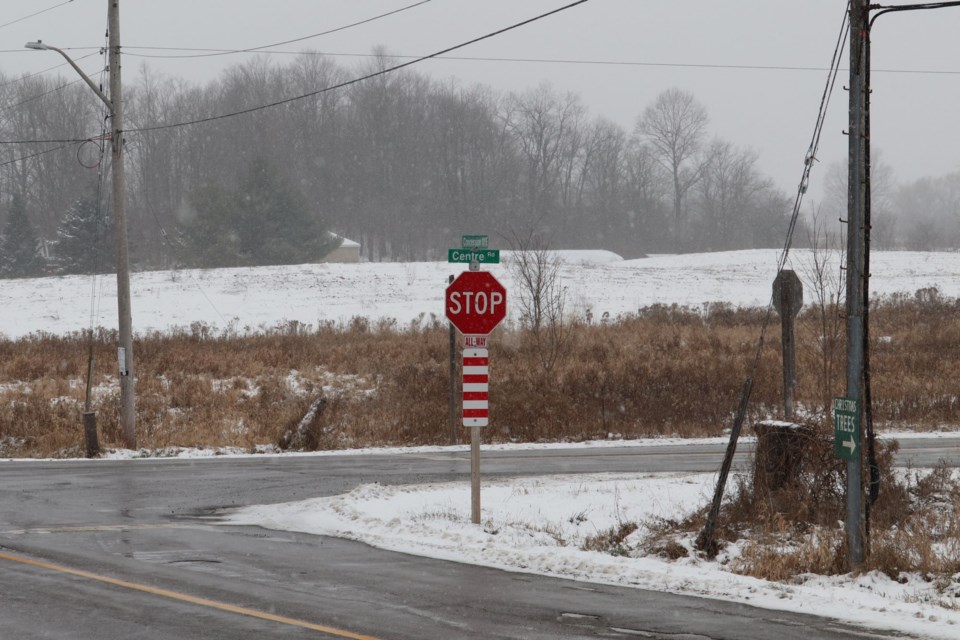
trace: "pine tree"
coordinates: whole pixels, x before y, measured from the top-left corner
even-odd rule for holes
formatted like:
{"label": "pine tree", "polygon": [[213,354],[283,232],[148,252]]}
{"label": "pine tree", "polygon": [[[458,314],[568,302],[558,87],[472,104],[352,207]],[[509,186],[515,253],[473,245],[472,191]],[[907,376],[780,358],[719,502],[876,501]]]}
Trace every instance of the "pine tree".
{"label": "pine tree", "polygon": [[216,185],[204,185],[195,189],[189,196],[189,210],[181,219],[182,246],[180,258],[184,264],[204,268],[214,268],[241,265],[239,244],[236,202],[232,195]]}
{"label": "pine tree", "polygon": [[19,195],[15,195],[10,206],[8,219],[0,236],[0,277],[13,278],[40,276],[44,273],[46,262],[41,252],[39,239],[27,215],[25,203]]}
{"label": "pine tree", "polygon": [[289,185],[272,166],[259,157],[253,161],[242,183],[238,201],[239,229],[242,255],[254,264],[277,264],[313,261],[319,257],[314,252],[317,248],[316,240],[320,232],[316,219],[311,217],[300,193]]}
{"label": "pine tree", "polygon": [[78,199],[62,218],[57,231],[58,238],[55,251],[57,270],[63,274],[86,274],[110,272],[114,270],[116,265],[114,244],[112,240],[112,221],[108,213],[99,211],[97,196],[95,194]]}
{"label": "pine tree", "polygon": [[316,261],[338,246],[339,240],[328,233],[322,220],[308,208],[301,193],[293,187],[270,165],[262,159],[256,159],[244,174],[239,191],[229,192],[215,185],[205,185],[194,190],[189,197],[190,213],[181,220],[184,239],[183,263],[204,267],[252,265],[287,264]]}

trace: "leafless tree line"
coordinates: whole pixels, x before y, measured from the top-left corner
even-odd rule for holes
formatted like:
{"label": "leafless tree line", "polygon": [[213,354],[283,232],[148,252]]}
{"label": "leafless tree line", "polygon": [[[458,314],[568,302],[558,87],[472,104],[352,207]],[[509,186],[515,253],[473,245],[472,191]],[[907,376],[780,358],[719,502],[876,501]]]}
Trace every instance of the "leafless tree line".
{"label": "leafless tree line", "polygon": [[[326,56],[304,54],[281,66],[264,57],[228,69],[216,80],[200,86],[142,69],[125,91],[132,254],[141,268],[170,265],[178,234],[189,233],[189,221],[205,215],[195,194],[209,186],[238,192],[250,165],[263,162],[277,170],[328,228],[361,243],[365,257],[372,260],[436,259],[468,232],[504,235],[519,228],[549,237],[554,248],[606,248],[631,258],[650,252],[719,250],[781,245],[791,200],[760,172],[755,152],[709,137],[707,110],[688,92],[668,89],[640,111],[633,131],[588,113],[579,96],[542,85],[521,93],[501,94],[488,88],[437,81],[408,69],[245,115],[150,131],[137,130],[194,121],[306,94],[392,65],[390,58],[381,54],[357,68],[345,68]],[[22,199],[38,236],[52,240],[65,212],[96,189],[98,146],[42,142],[99,136],[104,115],[96,98],[84,84],[46,75],[14,78],[0,76],[0,139],[37,141],[0,147],[0,224],[14,196]]]}

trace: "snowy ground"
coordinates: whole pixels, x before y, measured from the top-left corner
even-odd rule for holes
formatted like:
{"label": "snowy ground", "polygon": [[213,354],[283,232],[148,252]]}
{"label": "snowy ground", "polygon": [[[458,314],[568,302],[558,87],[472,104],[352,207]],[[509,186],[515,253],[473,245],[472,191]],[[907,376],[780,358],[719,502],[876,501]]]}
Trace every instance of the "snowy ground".
{"label": "snowy ground", "polygon": [[[361,486],[346,495],[288,504],[251,507],[230,515],[231,522],[346,537],[398,551],[531,572],[733,600],[764,607],[823,615],[932,638],[960,638],[960,592],[947,599],[952,609],[939,606],[931,585],[914,576],[904,585],[877,574],[831,578],[811,576],[794,584],[770,583],[733,574],[724,566],[738,550],[732,549],[716,563],[689,558],[673,562],[646,556],[624,558],[579,550],[585,538],[625,520],[648,522],[653,518],[676,516],[704,503],[711,490],[712,475],[670,475],[550,477],[485,483],[483,494],[483,525],[469,524],[469,486],[467,482],[415,487]],[[346,323],[354,316],[395,319],[400,325],[443,314],[442,301],[447,278],[464,267],[437,262],[342,265],[305,265],[249,269],[187,270],[135,274],[132,280],[134,327],[137,333],[203,323],[216,329],[255,330],[291,320],[315,326],[320,322]],[[764,306],[768,301],[779,252],[769,250],[654,257],[624,262],[605,252],[566,253],[561,275],[570,310],[581,316],[630,313],[650,304],[677,304],[697,307],[714,301],[741,306]],[[0,334],[15,338],[37,332],[64,334],[93,326],[116,327],[115,278],[108,276],[0,280]],[[872,257],[872,290],[882,295],[936,286],[946,296],[960,296],[960,253],[875,252]],[[202,456],[238,453],[205,451],[118,452],[111,457],[128,458],[144,455]],[[810,252],[794,250],[790,264],[803,278],[810,268]],[[511,291],[514,285],[505,264],[490,269]]]}
{"label": "snowy ground", "polygon": [[[914,575],[903,585],[879,573],[834,577],[807,576],[793,583],[774,583],[733,574],[726,565],[739,553],[737,548],[725,550],[715,562],[689,557],[672,562],[637,551],[629,558],[580,549],[586,538],[625,522],[649,523],[655,519],[682,516],[707,503],[715,480],[714,474],[643,474],[625,475],[556,476],[484,482],[481,525],[470,523],[470,481],[443,484],[393,487],[366,484],[345,495],[284,504],[249,507],[228,515],[230,523],[348,538],[395,551],[524,572],[736,601],[760,607],[832,617],[867,626],[907,632],[922,638],[960,638],[960,592],[944,598],[936,594],[930,583]],[[627,545],[640,539],[646,529],[642,527],[627,540]]]}
{"label": "snowy ground", "polygon": [[[320,322],[345,323],[357,315],[372,319],[393,318],[402,326],[420,318],[443,317],[443,296],[448,276],[462,271],[466,266],[435,262],[405,263],[318,264],[237,269],[161,271],[133,274],[131,285],[134,332],[186,327],[198,322],[220,329],[232,327],[240,332],[274,326],[283,321],[295,321],[315,326]],[[712,302],[725,302],[738,306],[765,306],[769,300],[779,252],[774,250],[743,251],[654,257],[625,261],[607,252],[563,252],[565,263],[560,273],[567,295],[567,309],[583,318],[589,312],[596,321],[606,312],[614,317],[653,304],[677,304],[696,307]],[[14,338],[38,331],[60,334],[81,330],[92,325],[117,328],[115,277],[70,276],[38,279],[0,280],[0,333]],[[871,289],[877,293],[912,292],[936,285],[945,296],[960,297],[960,253],[874,252],[871,261]],[[804,280],[812,262],[809,250],[794,250],[789,264]],[[511,292],[516,290],[505,262],[489,268]],[[835,260],[831,273],[839,273],[839,260]],[[808,288],[806,300],[814,299]]]}

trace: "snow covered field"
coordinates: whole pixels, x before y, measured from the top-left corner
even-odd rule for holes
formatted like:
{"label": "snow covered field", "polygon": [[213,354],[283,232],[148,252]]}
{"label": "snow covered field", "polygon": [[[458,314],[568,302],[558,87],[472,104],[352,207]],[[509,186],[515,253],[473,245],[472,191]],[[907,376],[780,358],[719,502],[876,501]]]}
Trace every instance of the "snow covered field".
{"label": "snow covered field", "polygon": [[[297,321],[315,326],[320,322],[347,323],[352,317],[393,318],[402,326],[420,317],[443,316],[442,300],[448,276],[466,268],[441,262],[406,263],[315,264],[237,269],[160,271],[133,274],[131,285],[134,332],[166,329],[201,322],[220,329],[231,326],[240,331],[271,327],[283,321]],[[698,306],[710,302],[725,302],[738,306],[765,306],[769,300],[779,252],[775,250],[745,251],[653,257],[625,261],[605,251],[563,252],[565,263],[561,271],[562,284],[567,288],[567,310],[583,317],[588,311],[598,320],[605,312],[614,317],[654,303]],[[13,338],[39,331],[60,334],[81,330],[93,325],[117,328],[115,276],[77,276],[0,281],[0,333]],[[960,253],[876,252],[872,256],[872,290],[879,294],[914,291],[936,285],[945,296],[960,296]],[[789,265],[803,277],[812,264],[809,250],[793,250]],[[491,270],[510,291],[515,289],[506,264],[491,265]]]}
{"label": "snow covered field", "polygon": [[[960,592],[942,598],[952,609],[937,605],[941,597],[918,575],[901,584],[879,574],[825,578],[809,576],[788,585],[735,576],[726,566],[739,550],[730,549],[714,563],[689,557],[672,563],[652,556],[624,558],[580,549],[584,539],[625,520],[648,522],[653,518],[678,516],[705,502],[712,489],[712,475],[669,474],[665,475],[550,477],[485,483],[483,493],[483,526],[469,524],[469,481],[433,486],[403,487],[361,486],[346,495],[287,504],[252,507],[230,514],[230,522],[345,537],[404,552],[523,571],[732,600],[763,607],[823,615],[932,638],[960,638]],[[304,265],[248,269],[186,270],[134,274],[132,281],[134,331],[163,330],[200,321],[218,329],[254,330],[287,321],[347,323],[352,317],[393,318],[400,324],[443,314],[442,301],[447,278],[464,267],[439,263],[371,263],[352,265]],[[759,307],[768,301],[779,252],[755,251],[656,257],[627,261],[603,252],[566,253],[561,275],[570,311],[599,319],[605,312],[614,316],[653,304],[702,305],[711,301]],[[38,331],[63,334],[95,325],[116,328],[115,278],[106,276],[0,280],[0,334],[16,338]],[[936,286],[946,296],[960,296],[960,253],[877,252],[872,255],[872,290],[883,295]],[[810,264],[809,251],[793,251],[790,265],[803,277]],[[514,285],[505,264],[491,269],[510,290]]]}

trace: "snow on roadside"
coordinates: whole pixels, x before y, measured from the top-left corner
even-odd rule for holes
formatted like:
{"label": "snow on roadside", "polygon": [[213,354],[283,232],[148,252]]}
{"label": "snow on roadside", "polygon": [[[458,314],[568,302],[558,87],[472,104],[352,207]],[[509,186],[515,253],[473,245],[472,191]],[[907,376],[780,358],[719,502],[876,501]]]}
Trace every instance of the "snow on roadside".
{"label": "snow on roadside", "polygon": [[831,617],[862,625],[909,633],[925,638],[953,639],[960,636],[960,612],[932,604],[940,598],[930,584],[917,577],[902,585],[877,572],[859,576],[807,577],[794,583],[776,583],[733,574],[724,565],[740,551],[734,546],[713,562],[691,557],[671,562],[655,556],[623,557],[581,549],[585,540],[627,521],[642,525],[626,542],[637,541],[653,518],[679,517],[705,504],[712,491],[714,474],[653,474],[561,476],[485,481],[482,492],[483,517],[480,526],[470,523],[470,482],[412,486],[363,485],[346,494],[291,503],[248,507],[227,513],[224,520],[231,525],[248,525],[347,538],[389,550],[516,571],[729,600],[761,607]]}
{"label": "snow on roadside", "polygon": [[[433,445],[414,447],[373,447],[369,448],[310,451],[283,451],[271,444],[256,445],[254,450],[237,447],[187,447],[173,446],[156,449],[108,449],[95,459],[62,457],[50,458],[18,458],[0,457],[0,462],[34,462],[72,460],[78,462],[95,463],[100,460],[140,460],[263,457],[313,457],[371,455],[414,455],[438,453],[469,453],[469,445]],[[725,446],[728,442],[728,436],[693,438],[667,437],[624,439],[611,435],[611,439],[579,442],[550,442],[483,444],[480,449],[485,452],[645,447],[668,447],[698,445]],[[955,429],[931,432],[890,431],[878,434],[880,438],[887,439],[911,438],[916,440],[954,438],[959,432]],[[753,444],[755,436],[744,434],[739,439],[740,444]]]}

